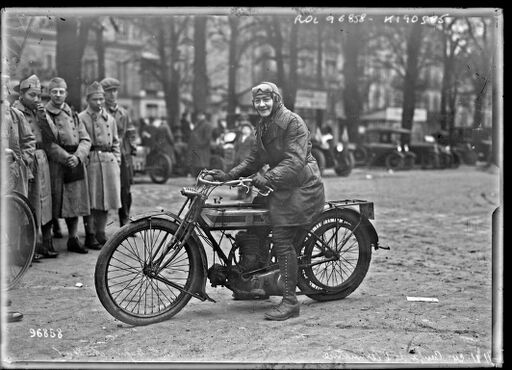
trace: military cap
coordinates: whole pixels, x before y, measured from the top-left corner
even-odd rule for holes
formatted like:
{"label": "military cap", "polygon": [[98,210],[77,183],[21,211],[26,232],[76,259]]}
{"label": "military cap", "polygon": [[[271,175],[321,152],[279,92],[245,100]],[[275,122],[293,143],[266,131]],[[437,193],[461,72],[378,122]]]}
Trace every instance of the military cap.
{"label": "military cap", "polygon": [[120,81],[114,78],[110,77],[107,77],[100,81],[100,83],[104,90],[117,89],[120,87]]}
{"label": "military cap", "polygon": [[92,84],[87,87],[86,92],[86,96],[88,97],[93,94],[100,93],[100,94],[104,94],[104,91],[100,83],[96,81],[95,80]]}
{"label": "military cap", "polygon": [[67,85],[65,80],[63,78],[57,77],[55,77],[51,79],[48,86],[48,90],[50,91],[55,88],[62,88],[67,89]]}
{"label": "military cap", "polygon": [[32,89],[36,90],[40,92],[41,90],[41,84],[39,78],[34,74],[29,77],[21,81],[19,87],[20,90],[25,90]]}

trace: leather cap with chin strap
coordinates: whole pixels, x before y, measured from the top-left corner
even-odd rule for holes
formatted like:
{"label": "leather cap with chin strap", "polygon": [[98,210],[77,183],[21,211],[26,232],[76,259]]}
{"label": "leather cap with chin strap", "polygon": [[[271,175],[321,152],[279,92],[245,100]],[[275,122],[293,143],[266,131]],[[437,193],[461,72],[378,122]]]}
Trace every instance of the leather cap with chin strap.
{"label": "leather cap with chin strap", "polygon": [[99,82],[95,81],[90,85],[88,86],[86,90],[86,95],[88,99],[92,94],[104,94],[104,90],[102,86]]}
{"label": "leather cap with chin strap", "polygon": [[274,100],[278,102],[282,100],[280,92],[278,86],[271,82],[264,81],[257,85],[251,89],[252,97],[253,99],[257,97],[258,96],[271,96],[275,99]]}

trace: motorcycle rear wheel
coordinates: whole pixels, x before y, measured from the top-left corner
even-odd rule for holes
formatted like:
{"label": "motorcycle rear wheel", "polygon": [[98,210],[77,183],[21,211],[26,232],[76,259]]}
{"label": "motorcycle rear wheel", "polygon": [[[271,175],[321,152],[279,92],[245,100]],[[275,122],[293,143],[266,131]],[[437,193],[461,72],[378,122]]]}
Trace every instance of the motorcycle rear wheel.
{"label": "motorcycle rear wheel", "polygon": [[[191,295],[163,282],[148,276],[147,271],[150,267],[152,253],[159,257],[162,252],[156,253],[157,245],[166,245],[179,226],[169,221],[160,219],[143,219],[128,224],[123,227],[107,241],[99,254],[95,270],[95,285],[97,294],[104,308],[115,318],[130,325],[142,326],[168,320],[180,311],[190,301]],[[166,267],[158,275],[178,285],[189,292],[195,292],[201,282],[201,259],[198,248],[189,240]],[[167,255],[172,255],[173,249]]]}
{"label": "motorcycle rear wheel", "polygon": [[[369,237],[356,214],[342,210],[336,209],[323,213],[305,238],[301,252],[300,265],[305,266],[299,269],[298,287],[309,297],[318,301],[338,300],[346,297],[356,290],[365,278],[370,265],[372,251]],[[332,257],[333,253],[338,254],[338,258],[332,261],[321,262]]]}

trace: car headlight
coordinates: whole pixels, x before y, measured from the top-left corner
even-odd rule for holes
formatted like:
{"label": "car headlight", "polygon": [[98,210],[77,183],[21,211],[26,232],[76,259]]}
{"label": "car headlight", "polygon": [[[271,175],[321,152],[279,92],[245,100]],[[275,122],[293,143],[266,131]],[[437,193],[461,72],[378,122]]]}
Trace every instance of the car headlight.
{"label": "car headlight", "polygon": [[405,152],[409,151],[409,148],[407,144],[404,144],[404,151],[407,151]]}
{"label": "car headlight", "polygon": [[342,143],[338,143],[336,146],[336,150],[339,152],[342,152],[344,148],[343,144]]}
{"label": "car headlight", "polygon": [[398,145],[397,147],[397,151],[400,152],[402,151],[402,147]]}

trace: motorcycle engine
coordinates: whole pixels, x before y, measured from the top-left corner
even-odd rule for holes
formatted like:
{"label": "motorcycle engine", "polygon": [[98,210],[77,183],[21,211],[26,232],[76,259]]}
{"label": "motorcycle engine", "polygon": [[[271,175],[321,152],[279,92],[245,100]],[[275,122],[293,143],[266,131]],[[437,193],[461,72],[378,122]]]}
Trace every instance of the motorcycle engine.
{"label": "motorcycle engine", "polygon": [[226,285],[228,273],[228,268],[225,266],[218,264],[214,264],[213,266],[208,269],[208,278],[210,281],[212,287],[215,287],[219,285],[224,286]]}

